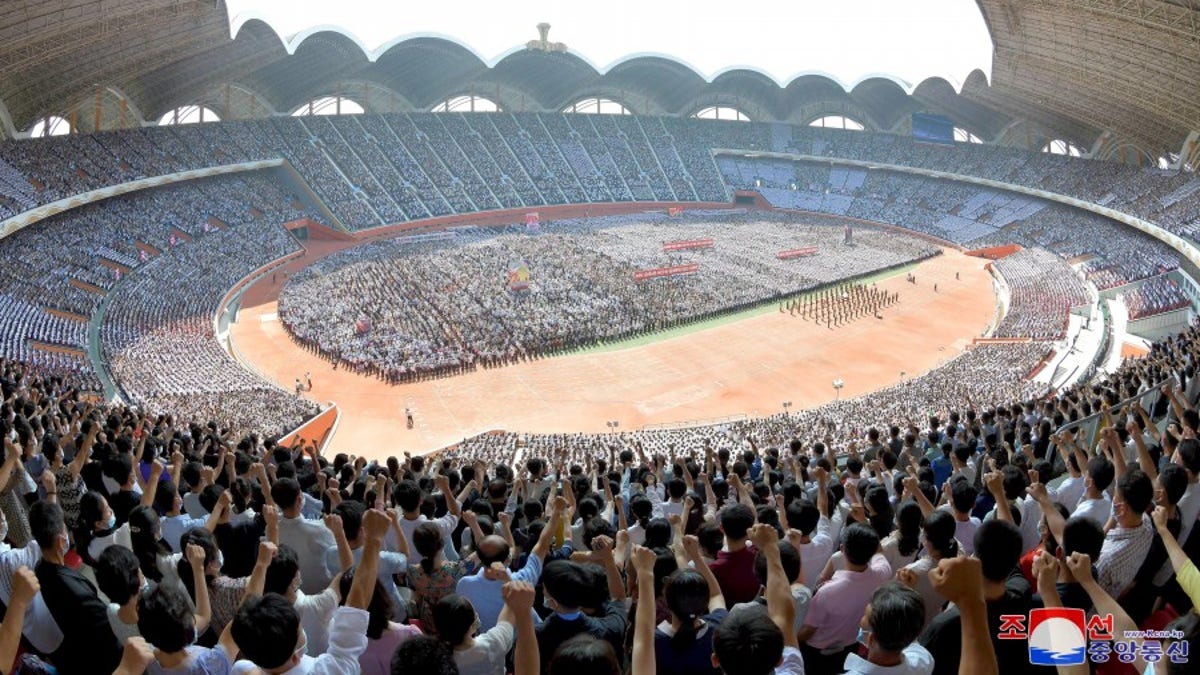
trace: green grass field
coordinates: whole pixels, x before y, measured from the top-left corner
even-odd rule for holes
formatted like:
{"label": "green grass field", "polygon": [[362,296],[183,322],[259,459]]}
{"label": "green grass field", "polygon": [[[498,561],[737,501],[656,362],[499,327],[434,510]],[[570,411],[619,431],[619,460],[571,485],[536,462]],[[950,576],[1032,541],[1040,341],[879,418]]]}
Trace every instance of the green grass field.
{"label": "green grass field", "polygon": [[[589,354],[615,351],[637,347],[690,334],[754,317],[779,311],[777,303],[770,303],[762,306],[698,322],[688,324],[667,330],[603,344],[581,350],[574,353]],[[920,263],[916,262],[904,266],[883,271],[856,279],[860,283],[869,284],[908,273],[917,268]],[[787,299],[807,297],[810,293],[799,293]]]}

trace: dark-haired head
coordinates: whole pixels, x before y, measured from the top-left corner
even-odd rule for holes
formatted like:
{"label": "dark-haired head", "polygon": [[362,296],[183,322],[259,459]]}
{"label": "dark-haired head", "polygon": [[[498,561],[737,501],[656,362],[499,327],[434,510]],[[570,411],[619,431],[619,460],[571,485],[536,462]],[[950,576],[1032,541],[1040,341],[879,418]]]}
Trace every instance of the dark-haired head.
{"label": "dark-haired head", "polygon": [[554,653],[549,666],[549,675],[621,675],[622,670],[619,659],[608,641],[598,639],[585,632],[562,643]]}
{"label": "dark-haired head", "polygon": [[876,590],[867,607],[864,618],[871,631],[868,641],[869,649],[890,653],[900,653],[915,640],[921,632],[925,619],[925,608],[922,596],[916,591],[900,583],[893,581],[885,584]]}
{"label": "dark-haired head", "polygon": [[393,653],[390,665],[391,675],[402,675],[412,673],[420,673],[424,675],[458,675],[459,671],[454,659],[454,655],[449,645],[429,635],[417,635],[405,641]]}
{"label": "dark-haired head", "polygon": [[195,624],[191,606],[183,591],[171,584],[157,584],[146,593],[140,596],[138,603],[138,631],[151,644],[162,652],[171,653],[181,652],[195,640]]}
{"label": "dark-haired head", "polygon": [[728,615],[713,633],[713,661],[726,673],[741,675],[771,675],[782,658],[784,643],[783,634],[768,614],[764,606],[756,606]]}
{"label": "dark-haired head", "polygon": [[478,627],[478,616],[473,606],[467,598],[456,594],[451,594],[444,597],[434,606],[432,614],[433,620],[433,626],[437,636],[452,647],[457,647],[474,634]]}

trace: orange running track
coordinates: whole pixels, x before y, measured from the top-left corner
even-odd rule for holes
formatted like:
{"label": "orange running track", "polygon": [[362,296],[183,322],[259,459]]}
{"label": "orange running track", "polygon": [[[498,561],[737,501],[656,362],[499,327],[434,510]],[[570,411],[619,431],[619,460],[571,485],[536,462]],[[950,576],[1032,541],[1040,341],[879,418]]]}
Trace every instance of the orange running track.
{"label": "orange running track", "polygon": [[[780,412],[782,401],[791,401],[796,409],[824,404],[834,398],[833,379],[845,380],[841,396],[853,397],[881,388],[932,369],[958,354],[987,329],[995,314],[995,298],[984,260],[946,249],[943,255],[924,262],[915,271],[918,284],[909,284],[901,274],[878,283],[879,288],[900,292],[900,303],[882,312],[883,319],[864,317],[833,330],[777,311],[629,349],[567,355],[453,377],[396,386],[341,370],[294,344],[274,315],[285,274],[266,277],[248,289],[230,336],[244,360],[263,375],[291,391],[296,378],[311,370],[313,387],[306,395],[320,402],[336,401],[343,415],[327,452],[344,452],[380,459],[407,451],[419,455],[493,428],[519,432],[605,432],[607,420],[616,420],[623,432],[652,424],[711,419],[740,414],[755,416]],[[348,245],[344,243],[310,242],[307,254],[286,266],[292,272]],[[403,420],[406,406],[412,408],[417,425],[408,431]]]}

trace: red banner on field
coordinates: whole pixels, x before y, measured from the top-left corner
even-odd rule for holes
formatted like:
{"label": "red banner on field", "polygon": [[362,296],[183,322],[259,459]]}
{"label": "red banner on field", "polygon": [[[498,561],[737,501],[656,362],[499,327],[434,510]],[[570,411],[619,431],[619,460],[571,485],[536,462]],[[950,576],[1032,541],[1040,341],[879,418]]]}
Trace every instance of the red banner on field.
{"label": "red banner on field", "polygon": [[710,238],[706,239],[673,241],[664,243],[663,248],[663,252],[672,252],[677,251],[710,248],[714,246],[714,240]]}
{"label": "red banner on field", "polygon": [[700,267],[697,263],[634,271],[634,281],[639,282],[652,279],[693,274],[697,272]]}
{"label": "red banner on field", "polygon": [[683,207],[668,207],[667,212],[669,217],[673,217],[681,215],[684,211]]}
{"label": "red banner on field", "polygon": [[818,247],[806,247],[803,248],[780,251],[777,255],[777,259],[784,260],[810,256],[818,254]]}

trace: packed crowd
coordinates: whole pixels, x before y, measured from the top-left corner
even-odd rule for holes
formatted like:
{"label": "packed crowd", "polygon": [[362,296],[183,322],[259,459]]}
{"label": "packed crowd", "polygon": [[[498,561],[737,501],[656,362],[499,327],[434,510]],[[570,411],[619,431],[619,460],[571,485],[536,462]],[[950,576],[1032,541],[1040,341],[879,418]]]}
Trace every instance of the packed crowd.
{"label": "packed crowd", "polygon": [[[817,424],[788,416],[745,421],[708,439],[680,437],[661,445],[648,436],[526,438],[514,449],[458,447],[431,457],[323,457],[310,445],[286,446],[254,433],[241,438],[214,421],[83,402],[70,381],[42,377],[16,362],[0,359],[0,511],[2,515],[0,663],[29,672],[90,673],[408,673],[720,673],[743,675],[905,672],[919,674],[1030,672],[1029,647],[1000,625],[1039,606],[1077,608],[1099,615],[1087,658],[1183,673],[1200,624],[1193,606],[1200,593],[1194,525],[1200,512],[1200,429],[1194,356],[1200,343],[1200,326],[1158,343],[1144,359],[1129,362],[1105,381],[1038,401],[1010,390],[941,392],[944,405],[914,417],[868,397],[847,409],[846,442],[832,442]],[[1094,414],[1112,417],[1095,440],[1063,426]],[[926,387],[915,380],[904,386],[917,407]],[[1131,636],[1138,627],[1164,629],[1159,638]],[[985,380],[962,372],[952,382],[965,387]],[[1109,410],[1132,394],[1146,405]]]}
{"label": "packed crowd", "polygon": [[1130,319],[1135,320],[1191,306],[1191,299],[1178,281],[1168,276],[1162,276],[1151,279],[1125,294],[1122,299],[1128,310]]}
{"label": "packed crowd", "polygon": [[[563,221],[545,225],[537,237],[483,230],[461,231],[455,240],[415,243],[403,238],[351,250],[322,260],[292,278],[279,299],[280,320],[299,343],[358,372],[374,373],[390,381],[404,381],[515,361],[644,333],[787,297],[822,285],[935,255],[936,249],[908,236],[861,229],[852,248],[841,245],[842,228],[813,224],[811,220],[736,211],[732,212],[694,212],[678,218],[645,214]],[[634,271],[697,263],[697,273],[667,280],[635,281]],[[663,242],[713,239],[712,248],[664,253]],[[507,275],[524,264],[531,276],[526,290],[513,290]],[[819,249],[815,256],[781,261],[778,252],[811,246]]]}
{"label": "packed crowd", "polygon": [[[1142,217],[1184,236],[1194,235],[1200,215],[1189,173],[1144,170],[1116,163],[1082,160],[989,145],[961,144],[931,147],[902,136],[756,123],[638,116],[588,116],[532,113],[455,115],[416,113],[256,120],[134,130],[0,143],[0,218],[67,196],[141,177],[240,161],[284,158],[290,161],[345,224],[356,229],[446,214],[567,203],[629,201],[727,201],[730,188],[755,187],[745,174],[735,178],[713,164],[712,149],[781,151],[893,163],[988,178],[1087,199]],[[913,177],[899,180],[906,185],[880,190],[869,187],[855,201],[836,183],[826,192],[805,192],[815,183],[798,176],[799,195],[807,194],[804,208],[868,217],[893,205],[881,197],[894,193],[898,217],[939,236],[984,236],[1027,208],[1006,196],[960,216],[935,208],[938,195],[960,190],[945,182]],[[767,188],[792,193],[787,181]],[[891,175],[871,182],[898,180]]]}
{"label": "packed crowd", "polygon": [[1043,249],[1023,249],[1017,253],[1003,258],[994,263],[997,273],[1002,276],[1008,289],[1010,302],[1006,314],[994,332],[995,337],[1026,337],[1038,340],[1057,340],[1065,335],[1070,307],[1089,304],[1090,300],[1086,290],[1076,274],[1061,258]]}
{"label": "packed crowd", "polygon": [[240,279],[266,264],[298,250],[298,244],[285,230],[272,222],[247,225],[213,233],[168,250],[145,264],[112,291],[100,336],[104,355],[115,379],[128,398],[156,413],[171,411],[189,418],[218,418],[238,435],[253,429],[275,434],[295,427],[315,412],[315,406],[287,392],[265,384],[260,377],[244,369],[223,349],[214,333],[213,318],[223,297]]}

